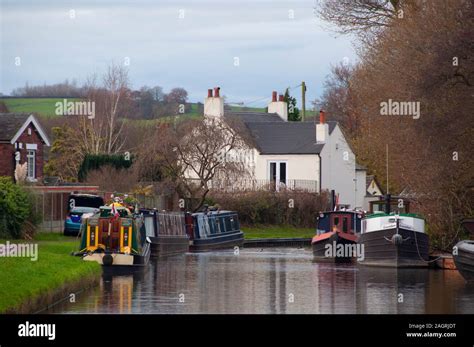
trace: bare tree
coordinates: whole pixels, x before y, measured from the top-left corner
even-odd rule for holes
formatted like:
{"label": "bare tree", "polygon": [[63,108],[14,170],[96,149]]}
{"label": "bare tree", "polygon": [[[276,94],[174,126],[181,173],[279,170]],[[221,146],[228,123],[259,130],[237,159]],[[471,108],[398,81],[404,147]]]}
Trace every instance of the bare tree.
{"label": "bare tree", "polygon": [[102,85],[98,87],[96,76],[92,76],[87,83],[87,100],[95,103],[95,116],[92,120],[85,116],[79,119],[79,127],[82,139],[87,152],[95,154],[102,153],[111,154],[119,152],[122,148],[124,143],[122,133],[124,122],[119,119],[121,108],[127,99],[128,87],[129,82],[128,77],[128,71],[125,67],[117,65],[110,65],[102,80]]}
{"label": "bare tree", "polygon": [[[182,197],[190,199],[192,205],[191,209],[195,211],[202,206],[212,186],[214,180],[226,180],[238,177],[244,177],[249,174],[244,161],[240,160],[228,160],[233,153],[240,153],[248,148],[245,141],[245,135],[241,135],[240,130],[244,128],[227,120],[227,122],[214,118],[205,118],[200,120],[190,120],[181,122],[172,126],[161,126],[156,132],[154,138],[144,148],[144,152],[148,159],[148,165],[160,166],[164,177],[174,182],[177,189]],[[159,165],[152,164],[152,162],[159,163]]]}
{"label": "bare tree", "polygon": [[316,13],[324,20],[332,23],[337,26],[337,31],[344,34],[353,33],[361,37],[368,39],[373,34],[379,33],[381,29],[389,26],[395,18],[401,14],[402,7],[416,2],[416,0],[322,0],[319,5],[315,9]]}

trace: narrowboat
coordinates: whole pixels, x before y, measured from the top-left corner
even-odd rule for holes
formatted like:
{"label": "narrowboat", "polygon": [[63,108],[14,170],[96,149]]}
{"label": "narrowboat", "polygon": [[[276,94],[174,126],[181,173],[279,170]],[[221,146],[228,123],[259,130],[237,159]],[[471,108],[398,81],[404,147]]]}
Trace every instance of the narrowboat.
{"label": "narrowboat", "polygon": [[359,256],[357,246],[357,241],[360,233],[361,223],[363,213],[359,211],[342,210],[340,211],[335,211],[321,212],[317,218],[317,223],[316,234],[312,239],[311,244],[315,261],[340,262],[351,262],[354,258]]}
{"label": "narrowboat", "polygon": [[[377,211],[364,217],[362,221],[361,233],[358,241],[364,250],[364,258],[357,261],[361,265],[403,268],[420,267],[427,267],[429,263],[429,238],[425,231],[425,219],[419,215],[400,210],[402,207],[407,210],[407,206],[401,198],[392,200],[391,196],[387,195],[385,199],[385,212]],[[390,210],[392,205],[398,206],[400,209],[393,212]]]}
{"label": "narrowboat", "polygon": [[187,231],[190,239],[190,251],[206,251],[215,249],[230,248],[243,245],[244,235],[240,229],[240,225],[237,213],[232,211],[216,210],[218,211],[209,211],[187,214],[185,218]]}
{"label": "narrowboat", "polygon": [[[457,243],[453,248],[453,257],[456,267],[461,274],[465,280],[470,282],[474,281],[474,240],[464,240]],[[463,227],[470,233],[471,237],[474,236],[474,218],[470,218],[462,221]]]}
{"label": "narrowboat", "polygon": [[150,240],[151,252],[151,257],[164,257],[184,253],[189,251],[189,235],[188,237],[185,221],[185,212],[171,212],[152,210],[140,209],[140,213],[144,218],[144,222],[146,226],[146,231],[147,235]]}
{"label": "narrowboat", "polygon": [[146,231],[142,216],[136,215],[132,215],[129,209],[120,204],[113,203],[109,206],[102,206],[96,214],[83,220],[80,233],[81,237],[80,251],[74,254],[81,257],[86,261],[95,261],[103,266],[104,271],[109,271],[136,270],[144,267],[148,264],[150,256],[150,243],[146,235]]}

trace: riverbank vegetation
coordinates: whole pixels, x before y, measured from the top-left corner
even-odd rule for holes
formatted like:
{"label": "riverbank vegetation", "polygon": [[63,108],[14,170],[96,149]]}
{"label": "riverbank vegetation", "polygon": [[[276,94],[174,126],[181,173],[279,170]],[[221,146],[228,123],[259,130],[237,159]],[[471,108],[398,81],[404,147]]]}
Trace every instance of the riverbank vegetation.
{"label": "riverbank vegetation", "polygon": [[316,224],[316,218],[319,212],[330,209],[328,193],[324,192],[320,193],[322,194],[303,191],[283,191],[277,192],[262,189],[257,191],[229,192],[212,191],[207,202],[209,205],[220,206],[228,210],[238,211],[240,223],[243,225],[255,226],[253,225],[286,225],[298,228],[314,228]]}
{"label": "riverbank vegetation", "polygon": [[[0,284],[0,313],[30,313],[43,307],[38,307],[38,303],[45,302],[58,295],[64,297],[71,293],[61,293],[67,289],[76,290],[93,281],[98,279],[102,271],[100,265],[94,262],[86,262],[77,257],[70,256],[71,251],[76,249],[77,243],[75,238],[67,238],[58,234],[39,233],[32,242],[38,243],[38,260],[32,262],[30,258],[22,257],[0,257],[0,271],[3,275]],[[10,244],[14,243],[25,242],[21,240],[10,240]],[[4,244],[5,240],[0,242]]]}
{"label": "riverbank vegetation", "polygon": [[276,238],[312,238],[315,233],[315,228],[300,228],[292,226],[286,225],[279,226],[269,225],[271,226],[263,225],[256,225],[250,227],[242,226],[241,228],[244,233],[245,239],[260,239],[265,238],[269,239]]}
{"label": "riverbank vegetation", "polygon": [[[359,163],[364,165],[391,194],[402,194],[412,200],[412,210],[425,215],[429,227],[432,246],[448,251],[460,236],[461,220],[474,214],[474,158],[471,153],[474,145],[474,103],[470,102],[474,89],[474,22],[472,2],[452,0],[446,1],[383,0],[373,1],[339,1],[323,0],[316,6],[319,16],[331,23],[339,33],[354,35],[360,60],[353,64],[346,61],[334,67],[326,82],[324,96],[315,103],[325,110],[329,119],[339,121],[355,152]],[[388,183],[386,179],[386,146],[388,146]],[[392,105],[387,113],[385,105]]]}
{"label": "riverbank vegetation", "polygon": [[34,211],[31,195],[20,185],[14,183],[11,177],[0,176],[0,238],[30,238],[35,232],[36,226],[39,222],[39,218]]}

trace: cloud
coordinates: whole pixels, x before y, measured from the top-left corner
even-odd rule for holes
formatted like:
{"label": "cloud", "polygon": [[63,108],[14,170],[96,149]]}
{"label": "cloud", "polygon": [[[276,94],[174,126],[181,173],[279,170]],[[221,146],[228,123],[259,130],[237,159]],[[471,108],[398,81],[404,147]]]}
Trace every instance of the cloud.
{"label": "cloud", "polygon": [[[66,6],[59,1],[44,1],[39,5],[33,1],[2,1],[1,28],[1,81],[0,92],[8,94],[11,90],[24,84],[52,83],[74,78],[82,81],[91,74],[103,72],[111,62],[121,63],[127,56],[130,60],[130,76],[134,87],[160,85],[167,89],[180,85],[188,90],[193,101],[202,100],[207,88],[219,84],[229,99],[245,101],[249,98],[256,99],[271,93],[275,89],[280,91],[303,80],[308,84],[308,101],[320,94],[324,78],[329,72],[330,65],[342,60],[345,56],[354,61],[355,53],[348,37],[337,37],[322,29],[321,22],[313,15],[313,1],[241,1],[234,3],[223,1],[159,1],[102,1],[99,5],[92,1],[77,1]],[[21,57],[21,66],[14,65],[15,57]],[[234,57],[239,57],[240,66],[234,66]]]}

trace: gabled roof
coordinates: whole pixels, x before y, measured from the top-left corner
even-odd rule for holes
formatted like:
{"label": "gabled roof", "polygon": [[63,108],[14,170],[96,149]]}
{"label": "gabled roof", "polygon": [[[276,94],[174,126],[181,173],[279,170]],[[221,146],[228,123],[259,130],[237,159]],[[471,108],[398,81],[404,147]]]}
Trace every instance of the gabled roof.
{"label": "gabled roof", "polygon": [[226,112],[225,117],[235,118],[239,119],[245,123],[250,122],[278,122],[282,123],[285,122],[279,115],[275,113],[253,112]]}
{"label": "gabled roof", "polygon": [[310,122],[248,122],[246,125],[250,132],[261,154],[319,154],[324,146],[323,144],[316,144],[316,140],[315,136],[316,132],[314,123]]}
{"label": "gabled roof", "polygon": [[[244,123],[254,141],[257,148],[261,154],[319,154],[325,144],[316,144],[316,131],[314,122],[289,122],[285,121],[275,113],[241,112],[227,112],[224,117],[232,119],[238,119]],[[338,122],[328,121],[330,135]]]}
{"label": "gabled roof", "polygon": [[46,134],[39,123],[33,115],[26,114],[22,113],[0,113],[0,142],[9,142],[13,144],[17,141],[19,137],[32,122],[46,146],[50,146],[49,140]]}
{"label": "gabled roof", "polygon": [[373,175],[367,175],[366,178],[366,190],[368,190],[371,183],[374,181],[381,193],[384,194],[382,189],[375,176]]}

